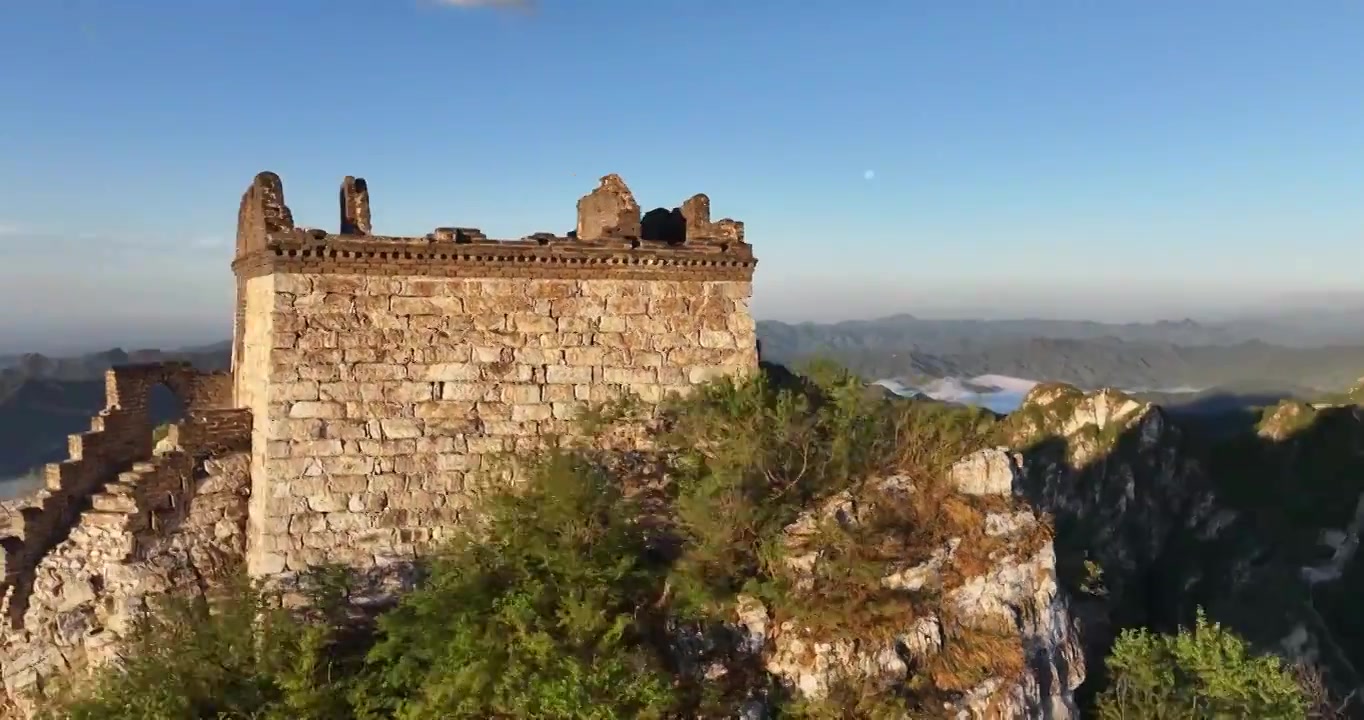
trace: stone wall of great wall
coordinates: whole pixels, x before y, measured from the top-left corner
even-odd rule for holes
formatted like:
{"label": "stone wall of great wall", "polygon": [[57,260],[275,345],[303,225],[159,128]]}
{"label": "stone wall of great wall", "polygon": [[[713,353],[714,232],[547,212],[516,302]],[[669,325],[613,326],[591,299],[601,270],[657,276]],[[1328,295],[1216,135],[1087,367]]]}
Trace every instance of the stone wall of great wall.
{"label": "stone wall of great wall", "polygon": [[[642,213],[629,190],[614,174],[578,202],[578,226],[568,234],[537,233],[519,240],[492,241],[473,228],[440,228],[421,238],[373,236],[367,183],[348,176],[341,185],[339,235],[296,226],[277,175],[262,172],[241,199],[235,261],[237,282],[232,373],[202,373],[180,363],[118,367],[106,374],[107,402],[86,433],[70,436],[70,459],[46,467],[45,486],[34,495],[0,504],[1,586],[0,672],[9,702],[0,717],[27,715],[26,695],[56,676],[106,660],[151,597],[176,589],[202,592],[229,572],[282,578],[326,560],[371,570],[404,564],[463,521],[484,490],[505,478],[489,471],[500,452],[532,450],[550,435],[573,432],[572,418],[581,404],[631,393],[652,402],[720,375],[751,373],[759,360],[749,303],[755,260],[738,221],[711,221],[708,197],[698,194],[677,208]],[[152,387],[168,386],[184,406],[184,417],[154,448],[148,402]]]}
{"label": "stone wall of great wall", "polygon": [[[249,478],[246,472],[251,423],[249,411],[231,408],[231,376],[227,373],[201,373],[182,363],[116,367],[106,373],[106,406],[91,422],[91,431],[69,436],[69,460],[46,466],[44,486],[33,495],[0,504],[0,526],[4,555],[0,672],[8,697],[15,702],[53,676],[105,657],[147,596],[188,585],[202,585],[230,566],[240,566],[245,542],[244,527]],[[169,388],[182,403],[184,416],[155,448],[148,404],[152,389],[159,384]]]}

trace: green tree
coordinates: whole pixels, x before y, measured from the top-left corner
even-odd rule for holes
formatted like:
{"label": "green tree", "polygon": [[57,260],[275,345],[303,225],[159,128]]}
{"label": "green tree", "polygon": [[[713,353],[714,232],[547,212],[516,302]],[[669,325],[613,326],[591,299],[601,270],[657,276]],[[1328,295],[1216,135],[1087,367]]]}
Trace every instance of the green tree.
{"label": "green tree", "polygon": [[1209,622],[1199,609],[1194,627],[1172,635],[1157,635],[1144,629],[1123,631],[1106,662],[1111,682],[1096,703],[1101,720],[1226,720],[1245,718],[1264,720],[1298,720],[1306,717],[1306,700],[1291,671],[1274,656],[1253,654],[1244,640],[1219,624]]}

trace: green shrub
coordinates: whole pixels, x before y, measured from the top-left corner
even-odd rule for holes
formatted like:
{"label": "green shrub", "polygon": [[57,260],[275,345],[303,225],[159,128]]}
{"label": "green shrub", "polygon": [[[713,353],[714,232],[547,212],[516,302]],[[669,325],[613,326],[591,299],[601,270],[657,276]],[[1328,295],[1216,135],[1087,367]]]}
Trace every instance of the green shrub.
{"label": "green shrub", "polygon": [[94,675],[89,682],[78,687],[60,687],[47,699],[42,716],[54,720],[179,720],[185,718],[220,718],[224,720],[332,720],[346,717],[345,698],[332,674],[334,635],[325,624],[312,624],[281,608],[274,597],[243,581],[209,603],[171,596],[140,620],[123,648],[122,662]]}
{"label": "green shrub", "polygon": [[682,605],[709,613],[731,602],[735,594],[773,576],[781,554],[778,543],[783,529],[797,518],[800,512],[850,485],[889,454],[885,429],[855,379],[836,376],[825,379],[819,396],[771,387],[765,377],[741,381],[723,379],[699,388],[695,394],[664,409],[670,426],[663,442],[677,453],[676,522],[685,547],[670,583]]}
{"label": "green shrub", "polygon": [[592,719],[661,717],[675,699],[660,658],[644,640],[649,631],[647,609],[656,603],[662,583],[659,569],[648,564],[648,548],[632,507],[611,478],[577,458],[555,454],[540,466],[523,492],[498,496],[489,504],[481,533],[466,533],[435,560],[427,583],[380,620],[381,639],[369,656],[366,679],[353,696],[361,718],[521,718]]}
{"label": "green shrub", "polygon": [[1217,624],[1208,622],[1200,609],[1194,627],[1172,636],[1154,634],[1145,630],[1125,630],[1117,640],[1106,664],[1111,683],[1098,700],[1098,716],[1104,720],[1185,720],[1251,718],[1262,720],[1296,720],[1306,717],[1306,700],[1291,670],[1274,657],[1253,654],[1243,639]]}

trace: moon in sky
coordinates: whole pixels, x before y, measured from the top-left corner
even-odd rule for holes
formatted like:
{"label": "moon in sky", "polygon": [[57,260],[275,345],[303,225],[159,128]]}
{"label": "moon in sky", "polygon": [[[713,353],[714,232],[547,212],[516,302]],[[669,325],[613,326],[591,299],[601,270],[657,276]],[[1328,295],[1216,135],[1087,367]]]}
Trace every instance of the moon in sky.
{"label": "moon in sky", "polygon": [[875,175],[874,171],[869,169],[869,170],[864,171],[863,176],[865,180],[870,180],[874,179]]}

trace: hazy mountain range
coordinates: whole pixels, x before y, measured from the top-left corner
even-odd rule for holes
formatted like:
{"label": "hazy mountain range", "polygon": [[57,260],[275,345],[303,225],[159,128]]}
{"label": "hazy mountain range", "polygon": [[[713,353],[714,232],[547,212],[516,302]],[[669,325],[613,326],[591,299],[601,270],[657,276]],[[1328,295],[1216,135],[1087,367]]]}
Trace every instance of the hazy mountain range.
{"label": "hazy mountain range", "polygon": [[1201,389],[1228,385],[1291,390],[1329,391],[1348,387],[1364,373],[1364,329],[1353,331],[1341,323],[1305,324],[1295,330],[1271,320],[1252,320],[1213,324],[1190,321],[1126,324],[1045,320],[925,320],[904,314],[875,320],[823,324],[764,321],[757,324],[764,357],[781,363],[822,356],[842,362],[865,375],[916,384],[944,377],[970,378],[990,374],[1045,381],[1069,382],[1087,387],[1112,386],[1140,390]]}
{"label": "hazy mountain range", "polygon": [[[1088,387],[1112,386],[1143,394],[1148,399],[1209,412],[1227,412],[1252,403],[1267,404],[1285,396],[1313,397],[1352,386],[1364,373],[1364,313],[1331,315],[1318,312],[1293,319],[1250,319],[1211,323],[1189,321],[1128,324],[1047,320],[930,320],[901,314],[876,320],[823,324],[764,321],[757,323],[764,360],[794,364],[820,356],[835,360],[899,392],[983,406],[1008,413],[1034,382],[1057,381]],[[177,350],[113,350],[72,357],[52,358],[36,354],[0,355],[0,478],[13,478],[43,463],[65,458],[67,434],[87,430],[90,416],[103,406],[102,372],[117,364],[183,359],[209,370],[230,367],[229,342]],[[173,404],[153,398],[158,421],[172,419]]]}

